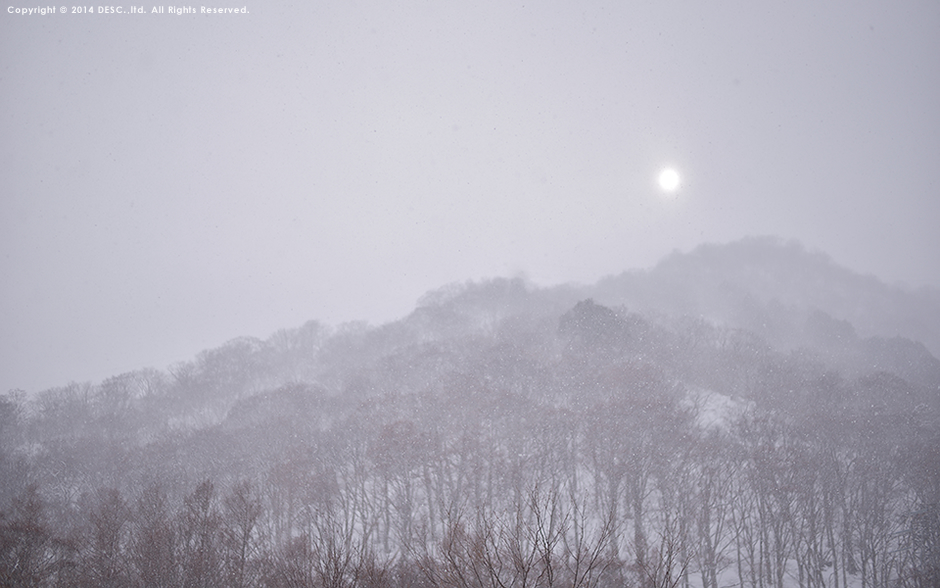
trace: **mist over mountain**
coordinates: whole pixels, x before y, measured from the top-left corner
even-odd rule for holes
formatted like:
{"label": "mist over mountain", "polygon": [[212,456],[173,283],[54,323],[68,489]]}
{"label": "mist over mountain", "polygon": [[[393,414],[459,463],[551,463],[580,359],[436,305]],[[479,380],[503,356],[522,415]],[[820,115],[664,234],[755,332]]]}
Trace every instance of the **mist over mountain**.
{"label": "mist over mountain", "polygon": [[601,280],[593,289],[593,297],[607,304],[622,305],[641,311],[654,311],[674,315],[700,316],[717,323],[750,330],[782,346],[799,346],[814,328],[801,323],[817,321],[820,312],[838,321],[845,321],[861,337],[905,338],[922,343],[936,357],[940,352],[940,291],[928,288],[914,290],[881,282],[876,277],[861,275],[836,264],[824,253],[808,251],[797,242],[758,236],[723,245],[703,245],[686,254],[674,253],[649,270],[628,272]]}
{"label": "mist over mountain", "polygon": [[935,290],[907,290],[840,267],[823,254],[775,238],[753,238],[671,255],[649,270],[629,271],[591,285],[535,286],[518,277],[448,285],[425,295],[407,317],[382,325],[309,323],[262,338],[241,337],[163,370],[150,368],[113,376],[99,383],[71,383],[30,396],[11,391],[0,402],[0,585],[267,586],[515,586],[563,584],[569,586],[931,586],[940,576],[940,297]]}

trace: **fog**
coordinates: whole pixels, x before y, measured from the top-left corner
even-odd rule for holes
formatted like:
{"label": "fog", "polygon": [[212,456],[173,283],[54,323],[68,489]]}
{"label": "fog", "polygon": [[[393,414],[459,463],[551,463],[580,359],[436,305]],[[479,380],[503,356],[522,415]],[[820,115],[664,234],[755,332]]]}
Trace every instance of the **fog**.
{"label": "fog", "polygon": [[[455,281],[522,274],[535,284],[588,283],[630,268],[650,267],[671,251],[763,233],[794,238],[854,270],[912,286],[940,286],[940,240],[936,173],[940,154],[940,7],[935,2],[762,5],[751,3],[596,3],[269,2],[247,6],[247,15],[141,14],[17,14],[12,5],[0,18],[0,389],[36,391],[66,382],[93,380],[144,366],[164,367],[238,335],[262,336],[315,319],[334,324],[361,319],[377,324],[407,315],[424,292]],[[674,197],[664,198],[655,179],[665,164],[679,169],[683,183]]]}
{"label": "fog", "polygon": [[0,587],[481,588],[934,588],[940,584],[940,101],[940,4],[934,2],[640,3],[272,2],[209,15],[200,7],[11,6],[0,9]]}
{"label": "fog", "polygon": [[625,272],[590,287],[536,287],[522,278],[484,280],[448,286],[429,293],[406,318],[373,327],[353,323],[334,328],[314,321],[264,338],[239,337],[169,367],[118,373],[98,383],[70,383],[29,396],[21,392],[0,395],[0,585],[49,587],[426,588],[542,587],[599,588],[933,588],[940,583],[940,362],[937,358],[940,296],[928,291],[911,292],[853,272],[792,241],[752,238],[669,256],[650,271]]}

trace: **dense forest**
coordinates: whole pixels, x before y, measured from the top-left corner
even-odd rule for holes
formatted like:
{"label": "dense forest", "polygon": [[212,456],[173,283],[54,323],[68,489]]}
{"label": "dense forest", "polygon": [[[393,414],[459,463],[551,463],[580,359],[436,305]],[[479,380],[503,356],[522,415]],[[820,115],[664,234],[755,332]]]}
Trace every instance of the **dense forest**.
{"label": "dense forest", "polygon": [[671,256],[650,270],[627,272],[590,286],[537,287],[520,278],[453,285],[427,294],[407,317],[384,325],[308,323],[263,339],[242,337],[163,370],[143,368],[95,383],[74,383],[33,394],[13,390],[0,398],[0,586],[191,587],[399,587],[873,588],[940,587],[940,294],[890,286],[840,267],[824,256],[775,239],[752,239]]}

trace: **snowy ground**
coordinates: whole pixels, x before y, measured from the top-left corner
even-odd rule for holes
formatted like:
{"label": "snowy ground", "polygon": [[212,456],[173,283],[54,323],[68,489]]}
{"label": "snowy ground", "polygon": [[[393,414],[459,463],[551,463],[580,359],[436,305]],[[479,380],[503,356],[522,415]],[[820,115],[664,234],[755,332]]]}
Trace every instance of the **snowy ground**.
{"label": "snowy ground", "polygon": [[734,398],[718,392],[704,389],[691,389],[683,402],[687,407],[693,410],[696,416],[696,424],[704,430],[715,429],[725,431],[729,430],[733,422],[753,407],[755,403]]}

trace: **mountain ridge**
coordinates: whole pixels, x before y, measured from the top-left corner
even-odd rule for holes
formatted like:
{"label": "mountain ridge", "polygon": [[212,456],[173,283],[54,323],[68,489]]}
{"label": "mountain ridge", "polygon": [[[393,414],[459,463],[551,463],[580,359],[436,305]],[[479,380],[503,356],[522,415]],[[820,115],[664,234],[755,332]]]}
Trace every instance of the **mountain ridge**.
{"label": "mountain ridge", "polygon": [[594,298],[607,304],[623,304],[637,309],[705,317],[758,332],[768,332],[751,317],[741,317],[739,309],[730,309],[726,298],[730,296],[762,315],[783,309],[795,309],[803,313],[820,310],[838,320],[849,321],[861,336],[902,337],[923,343],[935,358],[940,356],[940,291],[927,287],[912,289],[886,284],[874,276],[861,274],[837,264],[825,253],[808,250],[795,240],[788,241],[775,237],[750,237],[726,244],[702,244],[688,253],[673,252],[649,270],[631,270],[602,279],[591,289]]}
{"label": "mountain ridge", "polygon": [[[317,586],[334,562],[356,562],[343,581],[354,586],[361,570],[380,574],[372,586],[454,586],[426,571],[489,565],[504,586],[522,586],[534,568],[512,571],[498,563],[532,548],[528,538],[546,536],[545,517],[557,513],[556,541],[539,556],[541,569],[577,586],[568,563],[585,553],[605,554],[597,563],[609,586],[643,587],[652,573],[702,573],[702,588],[715,588],[772,572],[776,582],[797,570],[820,569],[820,554],[830,557],[841,585],[869,585],[868,570],[879,569],[907,579],[923,575],[920,528],[920,512],[936,534],[940,468],[930,465],[940,437],[940,364],[923,343],[899,336],[870,335],[780,287],[842,293],[846,274],[797,247],[745,242],[672,257],[656,268],[592,286],[535,287],[521,278],[500,278],[445,287],[424,297],[407,317],[378,326],[352,322],[332,328],[313,321],[260,339],[242,336],[162,371],[151,368],[113,376],[98,384],[69,384],[28,397],[0,395],[0,584],[27,564],[19,544],[64,546],[49,554],[48,585],[94,586],[103,569],[121,569],[121,585],[138,586],[158,562],[166,585],[227,585],[219,568],[198,563],[200,552],[252,572],[252,587]],[[191,533],[163,536],[164,551],[146,550],[154,528],[190,530],[198,519],[205,539],[195,544]],[[859,300],[879,299],[882,316],[907,298],[876,283]],[[93,540],[111,520],[113,566]],[[772,528],[797,529],[803,538],[786,543],[770,539]],[[771,569],[752,555],[776,550]],[[240,527],[245,549],[233,549],[230,539]],[[313,555],[324,545],[336,547],[324,560]],[[742,258],[764,273],[753,281]],[[739,575],[717,583],[721,570]],[[876,504],[836,496],[865,496]],[[770,254],[776,266],[756,263]]]}

